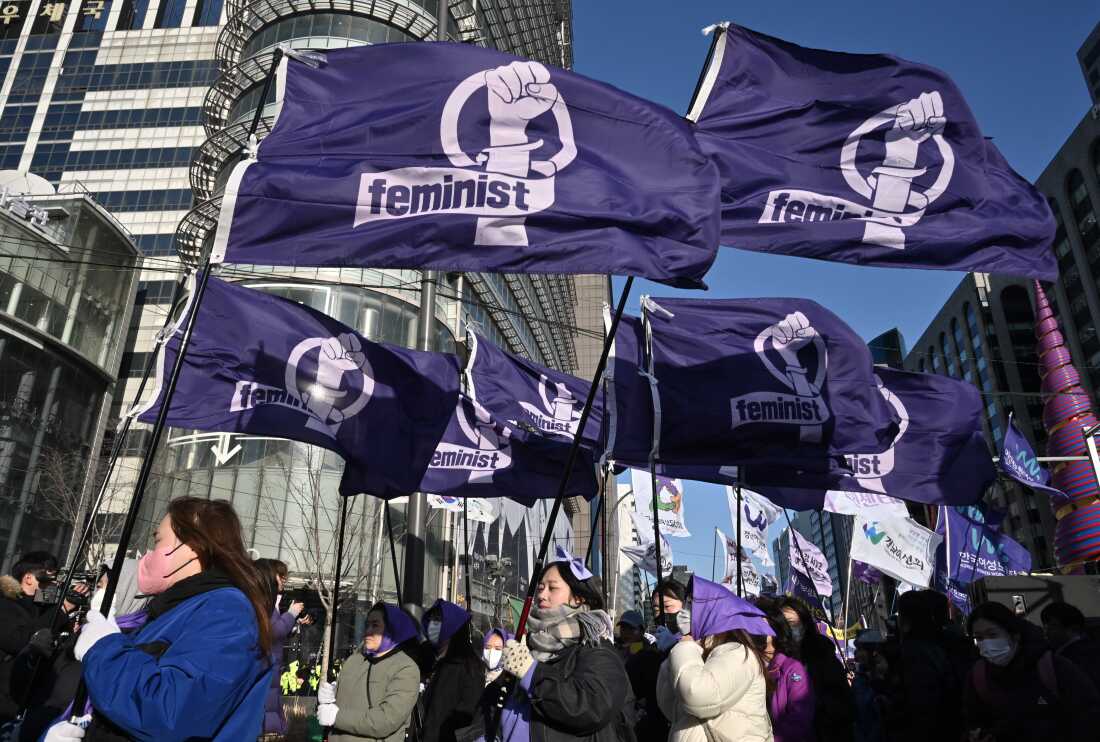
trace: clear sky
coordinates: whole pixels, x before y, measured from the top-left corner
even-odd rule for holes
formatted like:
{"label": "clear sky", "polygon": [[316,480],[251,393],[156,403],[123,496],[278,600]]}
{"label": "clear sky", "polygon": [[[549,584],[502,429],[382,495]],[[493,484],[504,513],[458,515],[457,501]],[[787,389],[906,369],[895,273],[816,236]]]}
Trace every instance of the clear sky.
{"label": "clear sky", "polygon": [[[834,1],[829,3],[721,2],[710,0],[659,2],[652,0],[578,0],[574,2],[575,70],[681,112],[685,111],[710,44],[699,30],[724,19],[804,46],[853,52],[885,52],[946,70],[965,95],[985,134],[993,138],[1009,162],[1030,181],[1039,175],[1089,108],[1088,93],[1075,54],[1100,17],[1097,0],[1064,0],[1038,5],[1020,0],[926,0],[914,3]],[[916,340],[963,276],[948,272],[867,268],[723,249],[707,278],[710,297],[793,296],[813,299],[836,312],[867,340],[897,325],[909,342]],[[709,577],[714,525],[733,535],[721,487],[691,483],[686,500],[687,518],[692,538],[671,540],[678,561]],[[635,284],[634,294],[669,295],[675,291],[643,281]],[[636,299],[627,306],[636,313]]]}

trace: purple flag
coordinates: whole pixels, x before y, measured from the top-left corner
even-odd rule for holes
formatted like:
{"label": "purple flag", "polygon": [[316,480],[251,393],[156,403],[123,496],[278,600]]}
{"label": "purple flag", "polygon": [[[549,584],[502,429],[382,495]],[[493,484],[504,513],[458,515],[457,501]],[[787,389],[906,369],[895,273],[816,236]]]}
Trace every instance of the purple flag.
{"label": "purple flag", "polygon": [[939,570],[950,575],[950,579],[960,585],[965,585],[987,576],[998,576],[1030,573],[1032,566],[1032,558],[1030,552],[1020,544],[985,522],[985,513],[981,507],[956,508],[943,506],[940,511],[936,532],[945,535],[944,543],[938,553]]}
{"label": "purple flag", "polygon": [[[437,445],[423,476],[414,489],[443,496],[486,498],[506,497],[526,505],[533,505],[537,500],[555,498],[568,455],[568,447],[538,436],[523,437],[516,435],[514,428],[497,420],[481,405],[460,394],[449,423]],[[387,498],[409,494],[411,490],[386,489],[370,469],[348,462],[340,486],[341,495],[365,493]],[[590,453],[581,448],[566,489],[566,495],[591,499],[598,489],[594,462]]]}
{"label": "purple flag", "polygon": [[881,580],[883,574],[873,567],[865,563],[858,560],[852,560],[852,574],[853,578],[866,584],[878,584]]}
{"label": "purple flag", "polygon": [[[448,423],[458,397],[458,364],[452,355],[411,350],[370,341],[335,319],[295,302],[211,277],[195,321],[195,326],[166,421],[176,428],[241,433],[286,438],[324,447],[369,470],[377,481],[404,494],[415,490]],[[157,419],[166,372],[173,367],[183,333],[177,328],[170,336],[158,360],[157,388],[151,401],[135,413],[146,423]]]}
{"label": "purple flag", "polygon": [[[479,335],[470,333],[470,355],[465,373],[467,394],[499,419],[513,426],[517,435],[525,436],[532,434],[563,442],[570,442],[576,434],[583,407],[591,386],[589,382],[568,374],[545,367],[506,352]],[[600,430],[604,416],[602,394],[597,394],[582,439],[585,446],[602,448]]]}
{"label": "purple flag", "polygon": [[1000,469],[1011,478],[1032,489],[1043,492],[1056,499],[1059,504],[1065,504],[1068,500],[1065,494],[1059,490],[1050,486],[1051,474],[1041,466],[1031,446],[1015,424],[1011,412],[1004,437],[1000,457]]}
{"label": "purple flag", "polygon": [[942,71],[887,55],[842,53],[804,48],[730,24],[717,40],[688,119],[697,121],[699,142],[718,164],[722,189],[722,243],[738,248],[867,265],[993,272],[1056,281],[1057,267],[1051,248],[1055,225],[1045,198],[1007,164],[993,143],[984,138],[961,92]]}
{"label": "purple flag", "polygon": [[812,608],[824,614],[824,604],[816,589],[812,580],[797,569],[792,566],[789,570],[785,594],[801,599]]}
{"label": "purple flag", "polygon": [[[659,461],[665,464],[735,465],[760,461],[821,460],[853,450],[884,451],[898,430],[895,412],[879,392],[869,352],[860,338],[838,317],[814,302],[801,299],[753,299],[719,300],[647,299],[656,394],[659,429]],[[618,429],[615,460],[630,463],[646,459],[651,431]]]}
{"label": "purple flag", "polygon": [[718,249],[719,195],[716,168],[696,142],[691,125],[673,111],[577,74],[474,45],[418,42],[371,45],[323,52],[327,60],[316,69],[290,58],[276,126],[259,147],[257,158],[237,165],[227,187],[214,248],[214,261],[277,265],[382,267],[529,273],[605,273],[636,275],[677,286],[699,287]]}
{"label": "purple flag", "polygon": [[[892,446],[884,452],[850,453],[837,462],[830,474],[819,481],[811,474],[804,475],[799,489],[816,486],[822,499],[826,490],[876,493],[910,501],[931,504],[969,505],[978,502],[996,475],[982,431],[983,406],[980,394],[974,385],[940,375],[915,373],[877,367],[873,370],[879,380],[881,393],[900,418],[900,426]],[[809,494],[794,492],[792,488],[753,484],[750,479],[748,484],[775,501],[809,498]],[[835,477],[839,472],[844,475],[838,483]],[[767,472],[756,472],[766,480]]]}

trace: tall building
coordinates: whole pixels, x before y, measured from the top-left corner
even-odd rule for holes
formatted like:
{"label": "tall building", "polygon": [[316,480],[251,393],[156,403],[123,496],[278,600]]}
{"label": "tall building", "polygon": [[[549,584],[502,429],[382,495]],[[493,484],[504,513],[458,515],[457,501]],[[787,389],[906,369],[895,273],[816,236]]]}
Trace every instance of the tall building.
{"label": "tall building", "polygon": [[1100,24],[1098,22],[1077,52],[1077,57],[1093,103],[1100,103]]}
{"label": "tall building", "polygon": [[[52,185],[40,178],[0,172],[3,190],[0,194],[0,552],[4,574],[22,552],[45,549],[64,559],[76,524],[83,523],[96,490],[98,455],[104,438],[119,361],[133,299],[135,271],[141,258],[128,232],[102,207],[85,194],[55,194]],[[109,534],[116,525],[103,517],[92,522],[96,534]]]}
{"label": "tall building", "polygon": [[874,363],[892,368],[899,369],[903,367],[907,350],[904,338],[898,328],[892,328],[867,343]]}
{"label": "tall building", "polygon": [[[1036,313],[1028,281],[983,274],[967,274],[904,359],[906,370],[944,374],[974,384],[981,392],[984,405],[983,429],[992,452],[1000,449],[1009,413],[1013,414],[1015,422],[1041,454],[1047,437],[1042,425],[1043,400],[1040,391],[1039,361],[1034,333]],[[1035,569],[1053,567],[1053,537],[1055,522],[1048,498],[1002,479],[995,484],[987,498],[989,503],[1008,514],[1004,524],[1005,531],[1031,551]],[[935,513],[927,513],[923,521],[930,526],[935,524]]]}
{"label": "tall building", "polygon": [[[320,50],[375,43],[434,39],[441,9],[448,39],[495,48],[567,68],[572,64],[571,4],[566,0],[453,0],[441,8],[438,0],[379,0],[369,3],[238,0],[12,0],[0,12],[0,167],[34,171],[63,192],[86,192],[114,212],[146,256],[120,364],[108,369],[120,375],[108,423],[112,429],[135,400],[158,333],[169,311],[182,268],[175,249],[198,255],[213,235],[224,181],[242,154],[252,116],[262,105],[259,138],[269,132],[275,108],[259,98],[277,46]],[[249,545],[262,555],[285,558],[303,581],[318,578],[315,551],[330,552],[339,460],[299,444],[241,436],[168,430],[155,480],[141,514],[148,527],[169,497],[187,494],[231,499],[245,522]],[[460,351],[466,323],[474,322],[501,347],[564,371],[577,372],[591,355],[587,335],[571,328],[592,326],[599,310],[585,304],[596,299],[606,279],[551,275],[441,274],[430,335],[432,348]],[[419,271],[295,270],[236,265],[222,275],[325,311],[373,338],[410,346],[416,341],[420,278]],[[376,596],[393,589],[388,548],[382,548],[380,504],[361,497],[352,510],[359,529],[362,570],[371,575],[354,586]],[[455,517],[435,510],[429,519],[426,598],[453,590],[456,574]],[[116,486],[124,491],[131,484],[150,434],[146,426],[136,424],[125,440]],[[319,521],[295,503],[314,494],[323,499],[329,515]],[[527,578],[518,562],[507,592],[514,593]],[[404,505],[393,507],[395,532],[403,534]],[[507,539],[524,542],[531,538],[520,523]],[[114,509],[122,513],[128,504],[121,497]]]}

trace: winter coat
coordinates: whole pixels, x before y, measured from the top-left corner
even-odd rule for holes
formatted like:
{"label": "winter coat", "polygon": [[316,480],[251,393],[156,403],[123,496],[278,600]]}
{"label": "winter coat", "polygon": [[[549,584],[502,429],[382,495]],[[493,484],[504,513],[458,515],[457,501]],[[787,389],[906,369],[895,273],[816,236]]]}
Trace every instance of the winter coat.
{"label": "winter coat", "polygon": [[961,699],[962,679],[957,676],[956,664],[945,646],[936,638],[920,639],[904,638],[901,643],[899,654],[891,665],[892,687],[889,696],[889,710],[884,726],[891,731],[896,742],[923,742],[930,739],[950,738],[957,734],[961,724]]}
{"label": "winter coat", "polygon": [[387,742],[403,742],[419,692],[420,672],[415,662],[402,649],[395,649],[379,658],[365,656],[357,651],[342,664],[336,690],[336,705],[339,710],[329,738],[329,742],[355,742],[363,740],[383,740]]}
{"label": "winter coat", "polygon": [[668,742],[772,742],[773,738],[767,707],[766,678],[755,655],[742,645],[733,642],[720,645],[711,651],[704,663],[702,648],[695,642],[681,641],[673,647],[660,672],[657,688],[659,707],[672,724]]}
{"label": "winter coat", "polygon": [[636,720],[634,729],[637,742],[667,742],[670,726],[668,720],[661,711],[657,701],[657,684],[661,666],[668,655],[653,646],[647,646],[626,660],[626,669],[636,701]]}
{"label": "winter coat", "polygon": [[1077,637],[1056,650],[1056,654],[1070,661],[1092,681],[1093,685],[1100,689],[1100,643],[1088,637]]}
{"label": "winter coat", "polygon": [[276,608],[271,617],[271,648],[270,659],[272,667],[272,679],[265,698],[264,718],[263,733],[287,734],[287,723],[282,705],[281,679],[283,663],[284,643],[296,624],[297,618],[289,612],[281,613]]}
{"label": "winter coat", "polygon": [[13,688],[11,678],[16,658],[27,645],[36,631],[50,626],[50,621],[53,614],[53,606],[39,606],[33,602],[33,598],[23,593],[19,582],[9,575],[0,576],[0,723],[15,717],[25,699],[18,698],[26,688]]}
{"label": "winter coat", "polygon": [[814,695],[811,682],[804,666],[800,661],[776,652],[769,667],[769,673],[775,682],[775,689],[769,700],[769,712],[773,725],[773,735],[776,742],[801,742],[814,739]]}
{"label": "winter coat", "polygon": [[419,739],[423,742],[455,742],[456,731],[469,726],[473,721],[485,687],[485,667],[479,660],[444,657],[436,663],[423,696],[422,726]]}
{"label": "winter coat", "polygon": [[176,740],[213,740],[217,742],[237,742],[254,739],[261,733],[265,697],[271,681],[270,659],[258,651],[258,633],[253,605],[239,589],[229,586],[212,586],[213,577],[205,572],[177,583],[156,600],[172,595],[186,596],[161,612],[150,607],[150,621],[133,633],[107,635],[94,644],[83,657],[84,676],[95,713],[133,739],[169,742]]}
{"label": "winter coat", "polygon": [[[1051,655],[1045,660],[1040,659],[1049,652],[1044,643],[1033,641],[1022,644],[1009,664],[1001,668],[982,659],[975,664],[967,680],[964,695],[965,724],[968,730],[980,729],[998,742],[1052,742],[1064,740],[1096,740],[1100,734],[1100,694],[1084,674],[1072,663],[1061,657]],[[1047,678],[1039,669],[1040,662],[1046,662],[1052,670]]]}

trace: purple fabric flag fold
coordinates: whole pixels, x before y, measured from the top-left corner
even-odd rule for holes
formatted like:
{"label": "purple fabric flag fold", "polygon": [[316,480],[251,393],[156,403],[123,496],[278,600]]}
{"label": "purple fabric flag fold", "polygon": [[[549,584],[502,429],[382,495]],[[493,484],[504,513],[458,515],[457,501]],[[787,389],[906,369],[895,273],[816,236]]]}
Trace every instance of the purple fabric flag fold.
{"label": "purple fabric flag fold", "polygon": [[[349,460],[340,484],[340,493],[346,496],[365,493],[388,499],[418,491],[449,497],[508,498],[529,506],[541,499],[555,498],[568,456],[568,447],[539,436],[524,437],[517,435],[514,427],[500,421],[478,403],[460,393],[457,403],[417,486],[411,490],[387,489],[371,470]],[[566,495],[591,499],[598,490],[595,463],[590,452],[581,448],[566,488]]]}
{"label": "purple fabric flag fold", "polygon": [[[502,350],[481,335],[470,333],[470,354],[465,373],[467,394],[498,419],[512,426],[517,436],[533,435],[568,444],[576,436],[583,407],[591,386],[589,382],[563,372],[548,368]],[[603,392],[599,392],[595,399],[581,440],[586,447],[602,449],[601,428],[604,416]]]}
{"label": "purple fabric flag fold", "polygon": [[[978,502],[996,475],[982,431],[983,406],[980,394],[974,385],[940,375],[915,373],[877,367],[873,370],[879,381],[881,394],[899,416],[900,426],[892,445],[884,452],[849,453],[837,461],[829,474],[819,479],[808,472],[795,487],[777,487],[766,483],[757,485],[750,478],[746,483],[776,502],[824,497],[825,491],[878,494],[925,504],[969,505]],[[769,472],[757,470],[753,475],[769,480]]]}
{"label": "purple fabric flag fold", "polygon": [[750,634],[762,636],[771,636],[775,635],[763,611],[753,604],[737,596],[721,585],[704,579],[696,575],[691,578],[691,629],[693,638],[700,639],[736,629],[742,629]]}
{"label": "purple fabric flag fold", "polygon": [[852,574],[853,578],[866,584],[877,584],[881,581],[882,573],[872,566],[858,560],[853,560],[852,565]]}
{"label": "purple fabric flag fold", "polygon": [[959,585],[966,585],[983,577],[1025,574],[1032,570],[1032,554],[1023,546],[986,521],[987,515],[982,507],[969,507],[965,508],[945,507],[940,509],[936,532],[944,536],[944,542],[938,552],[937,559],[941,570]]}
{"label": "purple fabric flag fold", "polygon": [[[772,459],[777,462],[819,459],[823,464],[831,457],[855,450],[884,451],[899,430],[895,412],[879,392],[869,351],[860,338],[838,317],[816,303],[805,299],[761,299],[705,300],[653,298],[647,315],[651,332],[652,364],[660,406],[650,405],[659,412],[659,461],[665,464],[734,465]],[[634,461],[649,447],[649,431],[630,431],[627,438],[621,429],[615,443],[626,452],[615,460]]]}
{"label": "purple fabric flag fold", "polygon": [[[335,319],[292,301],[210,276],[167,418],[168,424],[177,428],[286,438],[326,448],[370,471],[382,487],[407,493],[415,490],[428,466],[458,398],[459,368],[454,355],[417,351],[371,341]],[[166,378],[178,355],[182,333],[178,323],[159,353],[155,393],[148,403],[133,412],[144,422],[154,422],[160,409]],[[184,312],[189,317],[195,310],[191,303]]]}
{"label": "purple fabric flag fold", "polygon": [[958,87],[938,69],[882,54],[852,54],[805,48],[731,24],[717,40],[689,117],[697,122],[697,139],[718,165],[722,192],[722,244],[738,248],[865,265],[992,272],[1056,281],[1058,268],[1051,247],[1055,225],[1045,198],[1008,165],[993,143],[985,138]]}
{"label": "purple fabric flag fold", "polygon": [[1059,490],[1050,486],[1051,476],[1050,472],[1040,465],[1034,450],[1015,424],[1011,412],[1003,440],[999,463],[1001,471],[1011,478],[1032,489],[1045,493],[1055,499],[1059,506],[1069,501],[1065,494]]}
{"label": "purple fabric flag fold", "polygon": [[259,146],[257,159],[239,164],[230,178],[214,248],[214,261],[276,265],[407,268],[524,273],[590,273],[635,275],[681,287],[699,287],[717,251],[719,190],[715,165],[701,150],[690,124],[671,110],[575,73],[469,44],[415,42],[372,45],[327,51],[319,69],[289,59],[280,111],[274,128]]}

